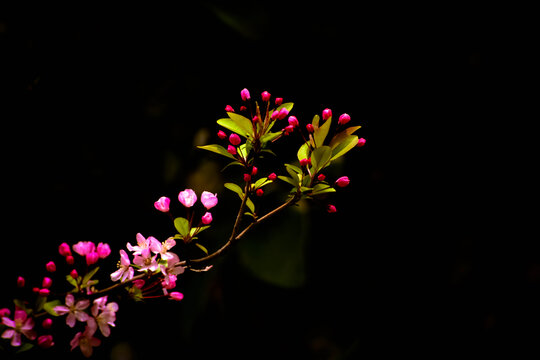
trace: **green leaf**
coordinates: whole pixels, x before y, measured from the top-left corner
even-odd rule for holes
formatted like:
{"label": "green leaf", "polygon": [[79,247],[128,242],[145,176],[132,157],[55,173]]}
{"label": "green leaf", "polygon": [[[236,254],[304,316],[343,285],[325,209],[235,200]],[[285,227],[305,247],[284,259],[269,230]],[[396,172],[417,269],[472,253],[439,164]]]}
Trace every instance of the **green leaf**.
{"label": "green leaf", "polygon": [[253,189],[257,189],[267,185],[271,183],[272,183],[272,181],[265,177],[266,178],[261,178],[256,181],[253,185]]}
{"label": "green leaf", "polygon": [[284,163],[285,167],[292,170],[298,174],[302,174],[302,171],[300,167],[290,164]]}
{"label": "green leaf", "polygon": [[252,213],[255,213],[255,206],[251,199],[248,197],[246,201],[246,205]]}
{"label": "green leaf", "polygon": [[283,134],[280,132],[271,132],[267,133],[260,138],[260,141],[263,147],[267,142],[271,141],[270,142],[281,136]]}
{"label": "green leaf", "polygon": [[182,236],[186,236],[189,235],[190,231],[189,222],[188,220],[182,217],[178,217],[174,219],[174,225],[176,229]]}
{"label": "green leaf", "polygon": [[62,304],[60,300],[54,300],[52,301],[46,302],[43,307],[44,310],[48,313],[53,316],[60,316],[54,311],[54,307]]}
{"label": "green leaf", "polygon": [[198,243],[195,243],[195,245],[199,248],[207,255],[208,255],[208,250],[202,245]]}
{"label": "green leaf", "polygon": [[99,269],[99,267],[96,267],[84,275],[82,282],[83,285],[87,284],[97,272]]}
{"label": "green leaf", "polygon": [[[293,179],[293,178],[288,177],[279,175],[278,178],[279,179],[283,181],[288,183],[293,186],[296,187],[299,185],[297,183],[296,185]],[[296,176],[295,176],[296,178],[298,177]]]}
{"label": "green leaf", "polygon": [[236,160],[236,158],[226,150],[223,146],[215,144],[210,144],[212,145],[197,146],[198,148],[216,153],[225,156],[234,160]]}
{"label": "green leaf", "polygon": [[332,149],[328,146],[322,146],[313,150],[311,157],[312,169],[312,173],[317,173],[326,166],[328,165],[332,156]]}
{"label": "green leaf", "polygon": [[297,153],[297,156],[298,160],[307,159],[310,157],[309,154],[309,149],[310,151],[309,145],[310,144],[306,142],[300,147]]}
{"label": "green leaf", "polygon": [[252,148],[252,146],[250,142],[246,142],[238,147],[237,149],[238,155],[242,157],[243,159],[247,161],[249,154]]}
{"label": "green leaf", "polygon": [[342,131],[334,136],[330,142],[329,146],[333,149],[337,147],[341,142],[345,141],[347,137],[351,135],[359,129],[362,127],[360,126],[353,126],[355,127],[350,127]]}
{"label": "green leaf", "polygon": [[232,183],[226,183],[224,184],[225,188],[226,188],[236,193],[240,196],[241,200],[243,197],[244,193],[242,188],[236,184]]}
{"label": "green leaf", "polygon": [[223,127],[237,134],[246,138],[248,138],[247,137],[249,133],[241,126],[236,122],[233,120],[229,118],[223,118],[218,120],[217,119],[217,123]]}
{"label": "green leaf", "polygon": [[323,124],[317,128],[315,130],[313,135],[316,147],[321,147],[323,144],[329,131],[332,119],[332,117],[329,117]]}
{"label": "green leaf", "polygon": [[67,274],[66,279],[68,282],[69,283],[76,288],[78,287],[77,281],[70,275],[68,275]]}
{"label": "green leaf", "polygon": [[319,127],[319,123],[320,119],[319,115],[315,115],[312,120],[312,124],[315,130],[316,129]]}
{"label": "green leaf", "polygon": [[235,123],[236,123],[237,127],[243,130],[244,134],[238,133],[238,134],[243,136],[246,137],[250,136],[253,137],[253,124],[251,120],[243,116],[233,112],[228,112],[228,114],[231,120]]}
{"label": "green leaf", "polygon": [[291,167],[286,167],[287,172],[291,175],[291,179],[295,187],[298,187],[300,183],[300,177],[299,179],[300,174],[296,173]]}
{"label": "green leaf", "polygon": [[311,195],[318,195],[326,193],[335,192],[336,192],[335,188],[334,188],[327,184],[319,183],[314,186]]}
{"label": "green leaf", "polygon": [[33,348],[34,346],[34,344],[30,343],[23,343],[18,349],[15,353],[18,354],[25,352]]}
{"label": "green leaf", "polygon": [[355,147],[358,143],[358,136],[354,135],[349,135],[348,137],[343,140],[340,144],[333,149],[332,156],[331,160],[334,160],[342,156],[349,151]]}

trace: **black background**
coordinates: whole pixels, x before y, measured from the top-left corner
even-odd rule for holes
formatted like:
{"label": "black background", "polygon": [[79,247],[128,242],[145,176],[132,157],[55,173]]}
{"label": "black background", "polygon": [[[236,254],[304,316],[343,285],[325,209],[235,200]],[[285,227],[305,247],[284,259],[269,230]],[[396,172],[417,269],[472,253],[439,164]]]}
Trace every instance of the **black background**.
{"label": "black background", "polygon": [[[3,258],[9,260],[2,277],[2,306],[9,306],[16,275],[40,279],[42,265],[55,255],[58,243],[85,240],[109,242],[115,255],[137,232],[166,234],[164,219],[151,206],[160,195],[175,196],[205,157],[192,146],[196,131],[205,127],[213,134],[226,104],[240,107],[240,90],[247,87],[255,98],[264,90],[295,103],[294,114],[305,121],[329,106],[336,116],[346,111],[361,128],[359,134],[368,144],[350,155],[341,169],[353,182],[336,197],[337,217],[315,208],[312,224],[320,224],[309,242],[307,280],[300,288],[284,289],[260,281],[240,265],[233,251],[210,274],[188,274],[179,284],[187,299],[182,303],[122,304],[112,337],[95,351],[100,358],[133,352],[138,360],[168,354],[188,359],[232,356],[243,358],[360,358],[374,352],[382,356],[407,354],[432,357],[522,351],[537,342],[540,321],[538,306],[540,267],[538,247],[523,229],[533,215],[514,216],[520,207],[515,200],[532,170],[507,150],[511,136],[510,97],[503,96],[523,70],[510,63],[517,58],[525,66],[529,60],[520,40],[509,31],[514,19],[503,11],[481,6],[433,7],[342,5],[338,2],[302,6],[276,2],[219,1],[170,7],[86,8],[4,10],[0,17],[2,105],[2,216]],[[66,354],[66,341],[58,339],[55,356]],[[520,154],[528,152],[530,144],[521,140]],[[200,302],[189,302],[190,290]],[[199,291],[197,282],[211,284]],[[190,327],[181,326],[190,315]]]}

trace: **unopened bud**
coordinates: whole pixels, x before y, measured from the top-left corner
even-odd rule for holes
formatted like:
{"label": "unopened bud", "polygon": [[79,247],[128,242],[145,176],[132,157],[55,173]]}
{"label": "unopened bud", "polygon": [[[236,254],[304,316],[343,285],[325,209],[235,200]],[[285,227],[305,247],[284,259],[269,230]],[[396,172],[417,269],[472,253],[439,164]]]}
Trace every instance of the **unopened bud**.
{"label": "unopened bud", "polygon": [[245,89],[241,90],[241,97],[243,101],[247,101],[250,100],[250,94],[247,88],[243,88]]}
{"label": "unopened bud", "polygon": [[229,137],[229,141],[232,145],[237,146],[241,143],[241,139],[239,135],[235,133],[232,133]]}
{"label": "unopened bud", "polygon": [[330,204],[327,207],[327,212],[330,213],[336,213],[337,211],[336,207],[334,205]]}
{"label": "unopened bud", "polygon": [[227,151],[232,155],[236,155],[237,153],[236,147],[235,147],[232,145],[228,145]]}
{"label": "unopened bud", "polygon": [[261,94],[262,100],[266,102],[270,100],[271,94],[267,91],[265,91]]}
{"label": "unopened bud", "polygon": [[73,279],[77,279],[79,276],[77,271],[75,270],[77,269],[73,269],[70,273],[70,274]]}
{"label": "unopened bud", "polygon": [[44,277],[42,281],[42,288],[50,288],[50,287],[52,284],[52,279],[48,277]]}
{"label": "unopened bud", "polygon": [[338,120],[338,124],[340,125],[344,125],[350,121],[351,119],[349,115],[345,113],[341,115],[340,116]]}
{"label": "unopened bud", "polygon": [[227,136],[225,132],[221,130],[219,130],[217,134],[217,135],[220,139],[224,139],[228,137]]}
{"label": "unopened bud", "polygon": [[233,107],[229,105],[226,105],[225,110],[227,112],[235,112]]}
{"label": "unopened bud", "polygon": [[327,120],[332,116],[332,112],[331,109],[327,108],[323,110],[322,114],[322,118],[323,120]]}
{"label": "unopened bud", "polygon": [[346,187],[350,182],[349,178],[347,176],[343,176],[343,177],[338,178],[335,183],[338,187]]}
{"label": "unopened bud", "polygon": [[280,106],[283,102],[283,98],[279,98],[279,97],[275,99],[275,102],[276,106]]}
{"label": "unopened bud", "polygon": [[314,126],[311,124],[307,124],[306,127],[307,131],[310,133],[314,133]]}
{"label": "unopened bud", "polygon": [[21,276],[20,275],[17,279],[17,287],[21,288],[25,286],[25,279]]}
{"label": "unopened bud", "polygon": [[269,174],[267,178],[272,181],[276,180],[277,176],[275,173],[270,173],[272,174]]}
{"label": "unopened bud", "polygon": [[56,266],[54,262],[52,261],[51,261],[46,264],[46,270],[51,273],[56,271]]}
{"label": "unopened bud", "polygon": [[361,147],[365,145],[366,144],[366,140],[363,138],[359,138],[358,140],[357,147]]}

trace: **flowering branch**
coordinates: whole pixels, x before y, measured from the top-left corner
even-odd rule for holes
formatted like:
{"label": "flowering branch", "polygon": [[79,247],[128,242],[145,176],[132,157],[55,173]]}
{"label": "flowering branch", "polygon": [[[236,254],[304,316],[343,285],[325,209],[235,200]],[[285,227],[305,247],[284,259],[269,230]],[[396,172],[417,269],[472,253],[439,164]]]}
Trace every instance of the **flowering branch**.
{"label": "flowering branch", "polygon": [[[225,182],[224,187],[238,195],[241,201],[230,235],[222,246],[210,253],[199,239],[199,235],[211,227],[214,219],[211,211],[218,203],[218,195],[204,190],[199,198],[193,189],[185,189],[178,194],[178,200],[186,211],[186,216],[173,216],[170,207],[171,200],[163,195],[154,204],[155,209],[170,216],[176,233],[162,242],[151,236],[136,235],[136,244],[126,243],[127,252],[121,248],[117,269],[108,275],[113,284],[99,290],[99,262],[112,254],[108,244],[81,241],[71,246],[66,243],[59,244],[58,252],[63,258],[68,275],[62,276],[71,288],[67,291],[51,288],[58,283],[47,275],[35,286],[27,286],[25,278],[19,277],[16,282],[22,297],[14,300],[15,308],[13,312],[8,308],[0,309],[0,334],[16,353],[36,347],[47,348],[55,345],[50,329],[55,317],[63,317],[65,325],[77,331],[69,343],[71,350],[78,348],[88,358],[102,342],[101,337],[108,337],[114,324],[122,295],[110,300],[121,290],[136,301],[164,297],[177,301],[182,300],[184,295],[174,290],[179,276],[187,270],[198,272],[210,270],[211,265],[201,268],[195,265],[205,264],[224,254],[256,226],[304,199],[326,199],[338,189],[349,185],[350,179],[345,175],[329,183],[324,172],[331,163],[353,149],[364,145],[366,140],[354,134],[361,126],[345,127],[352,117],[343,113],[333,125],[331,109],[322,110],[322,119],[317,115],[302,128],[296,116],[289,116],[294,104],[284,103],[282,98],[275,98],[272,107],[271,96],[266,90],[261,94],[262,106],[256,101],[252,103],[249,91],[243,88],[241,95],[243,103],[238,114],[230,104],[225,107],[228,116],[216,121],[224,129],[217,131],[217,137],[226,143],[226,147],[218,144],[204,145],[198,147],[224,157],[229,161],[226,167],[241,167],[243,181],[239,184]],[[280,139],[291,138],[294,133],[300,134],[301,143],[296,153],[297,162],[283,164],[282,168],[263,177],[258,167],[262,156],[277,156],[271,149]],[[291,188],[286,201],[264,215],[257,213],[268,186],[277,180]],[[196,258],[182,258],[172,250],[178,241],[182,241],[186,247],[197,248],[206,255]],[[48,275],[54,274],[58,268],[53,260],[45,264]],[[338,212],[336,206],[329,202],[325,209],[330,213]],[[287,124],[280,130],[272,130],[287,117]],[[241,229],[245,217],[252,219]],[[200,201],[204,209],[200,214],[197,205]],[[35,322],[43,318],[40,325]],[[335,135],[329,137],[332,129]]]}

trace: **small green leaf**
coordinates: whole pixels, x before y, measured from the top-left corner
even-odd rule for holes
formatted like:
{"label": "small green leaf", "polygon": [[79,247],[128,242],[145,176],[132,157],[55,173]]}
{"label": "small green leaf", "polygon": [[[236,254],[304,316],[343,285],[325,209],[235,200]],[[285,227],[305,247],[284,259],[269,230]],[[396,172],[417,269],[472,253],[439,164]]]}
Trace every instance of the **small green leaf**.
{"label": "small green leaf", "polygon": [[[251,120],[243,116],[233,112],[228,112],[228,114],[231,120],[235,122],[239,128],[243,129],[245,135],[242,136],[248,137],[249,136],[253,137],[253,124]],[[243,135],[241,134],[239,133],[239,135]]]}
{"label": "small green leaf", "polygon": [[329,117],[323,124],[317,128],[315,130],[313,135],[316,147],[321,147],[323,144],[329,131],[332,119],[332,117]]}
{"label": "small green leaf", "polygon": [[185,236],[189,235],[190,231],[189,225],[189,221],[186,219],[182,217],[178,217],[174,219],[174,225],[176,229],[180,234],[180,235]]}
{"label": "small green leaf", "polygon": [[68,282],[69,283],[76,288],[78,287],[77,281],[70,275],[68,275],[67,274],[66,279]]}
{"label": "small green leaf", "polygon": [[204,253],[208,255],[208,250],[202,245],[198,243],[195,243],[196,246],[201,249]]}
{"label": "small green leaf", "polygon": [[336,192],[335,188],[334,188],[327,184],[319,183],[314,186],[311,195],[318,195],[326,193],[335,192]]}
{"label": "small green leaf", "polygon": [[82,284],[87,284],[97,272],[99,269],[99,267],[96,267],[84,275],[82,282]]}
{"label": "small green leaf", "polygon": [[242,188],[236,184],[232,183],[225,183],[224,186],[228,189],[236,193],[240,196],[241,200],[243,197],[244,193]]}
{"label": "small green leaf", "polygon": [[43,309],[48,313],[53,316],[60,316],[54,311],[54,307],[62,304],[60,300],[54,300],[52,301],[47,302],[43,305]]}
{"label": "small green leaf", "polygon": [[298,174],[302,174],[302,171],[300,167],[290,164],[284,163],[285,167],[292,170]]}
{"label": "small green leaf", "polygon": [[272,181],[265,177],[266,178],[261,178],[256,181],[253,185],[253,189],[257,189],[265,186],[271,183],[272,183]]}
{"label": "small green leaf", "polygon": [[326,166],[328,165],[332,156],[332,149],[328,146],[322,146],[313,150],[311,157],[312,171],[313,173],[317,173]]}
{"label": "small green leaf", "polygon": [[332,156],[331,160],[334,160],[342,156],[349,151],[355,147],[358,143],[358,136],[354,135],[350,135],[345,139],[337,146],[333,149]]}
{"label": "small green leaf", "polygon": [[319,127],[319,123],[320,119],[319,115],[315,115],[312,120],[312,124],[315,130],[316,129]]}
{"label": "small green leaf", "polygon": [[350,127],[342,131],[334,136],[330,142],[329,146],[333,149],[334,149],[349,136],[351,135],[359,129],[362,127],[360,126],[353,126],[355,127]]}
{"label": "small green leaf", "polygon": [[252,213],[255,213],[255,206],[251,199],[248,197],[246,201],[246,205]]}
{"label": "small green leaf", "polygon": [[15,353],[18,354],[25,352],[33,348],[34,346],[34,344],[30,343],[23,343],[18,349]]}
{"label": "small green leaf", "polygon": [[300,183],[300,174],[296,173],[291,167],[286,167],[287,172],[291,175],[291,179],[295,187],[298,187]]}
{"label": "small green leaf", "polygon": [[216,153],[225,156],[234,160],[236,160],[236,158],[226,150],[223,146],[215,144],[210,144],[212,145],[197,146],[198,148]]}
{"label": "small green leaf", "polygon": [[247,142],[241,145],[237,148],[238,154],[240,156],[245,160],[247,161],[249,154],[252,148],[252,146],[250,142]]}
{"label": "small green leaf", "polygon": [[307,159],[310,157],[309,152],[310,148],[309,147],[309,143],[306,142],[300,147],[297,153],[297,156],[298,160]]}
{"label": "small green leaf", "polygon": [[282,135],[282,133],[280,132],[270,132],[268,133],[267,133],[260,138],[260,141],[263,147],[267,142],[271,141],[270,142],[276,139]]}
{"label": "small green leaf", "polygon": [[[279,179],[283,181],[288,183],[293,186],[296,187],[299,185],[297,183],[296,185],[293,179],[293,178],[288,177],[279,175],[278,178]],[[295,176],[296,178],[298,177],[296,176]]]}

